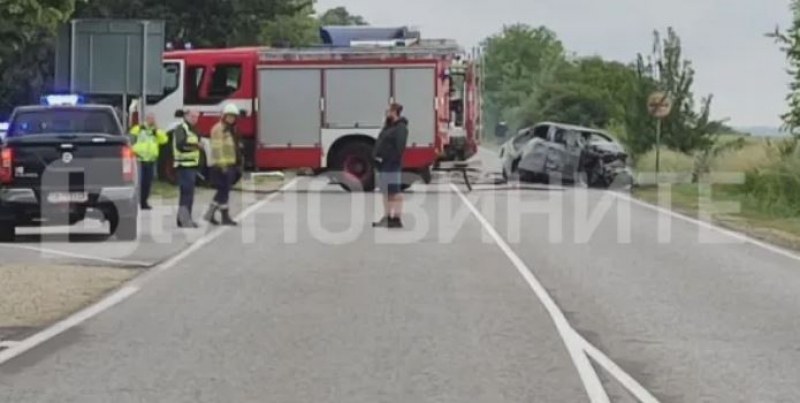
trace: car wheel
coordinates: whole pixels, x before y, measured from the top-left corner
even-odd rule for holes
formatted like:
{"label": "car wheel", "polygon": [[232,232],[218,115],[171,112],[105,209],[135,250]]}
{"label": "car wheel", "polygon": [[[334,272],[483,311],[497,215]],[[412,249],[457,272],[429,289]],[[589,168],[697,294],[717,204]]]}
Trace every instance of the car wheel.
{"label": "car wheel", "polygon": [[6,220],[2,220],[4,221],[0,221],[0,242],[14,242],[15,236],[16,225],[14,221]]}

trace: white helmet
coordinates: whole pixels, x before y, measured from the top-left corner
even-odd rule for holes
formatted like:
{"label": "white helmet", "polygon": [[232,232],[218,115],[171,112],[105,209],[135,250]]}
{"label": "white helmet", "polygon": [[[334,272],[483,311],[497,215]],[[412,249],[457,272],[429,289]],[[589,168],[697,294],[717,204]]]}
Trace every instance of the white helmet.
{"label": "white helmet", "polygon": [[240,112],[239,108],[234,104],[230,103],[229,103],[224,106],[223,113],[223,115],[230,115],[239,116]]}

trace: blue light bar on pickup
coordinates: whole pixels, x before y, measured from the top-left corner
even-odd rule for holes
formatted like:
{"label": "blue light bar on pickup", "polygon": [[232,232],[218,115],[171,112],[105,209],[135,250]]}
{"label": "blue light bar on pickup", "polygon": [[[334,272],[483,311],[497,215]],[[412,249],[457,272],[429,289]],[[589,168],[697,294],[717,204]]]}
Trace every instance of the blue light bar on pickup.
{"label": "blue light bar on pickup", "polygon": [[52,95],[41,96],[41,104],[51,106],[73,106],[78,105],[83,103],[83,98],[81,95],[73,94],[52,94]]}

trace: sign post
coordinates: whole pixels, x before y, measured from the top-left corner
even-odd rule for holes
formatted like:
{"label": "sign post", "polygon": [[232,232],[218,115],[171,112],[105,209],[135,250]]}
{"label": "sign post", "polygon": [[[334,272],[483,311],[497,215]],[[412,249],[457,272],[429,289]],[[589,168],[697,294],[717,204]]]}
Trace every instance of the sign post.
{"label": "sign post", "polygon": [[648,110],[651,115],[656,118],[656,156],[655,169],[657,182],[660,172],[660,153],[661,143],[662,121],[671,113],[672,107],[672,101],[668,93],[659,91],[658,91],[651,94],[648,98]]}

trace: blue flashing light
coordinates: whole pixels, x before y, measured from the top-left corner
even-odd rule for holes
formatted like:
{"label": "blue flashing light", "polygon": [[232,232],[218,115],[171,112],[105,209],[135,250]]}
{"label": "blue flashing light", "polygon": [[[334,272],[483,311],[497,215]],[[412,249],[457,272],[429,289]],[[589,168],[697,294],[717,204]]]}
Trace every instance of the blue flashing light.
{"label": "blue flashing light", "polygon": [[72,94],[53,94],[41,97],[41,104],[51,106],[73,106],[81,104],[84,102],[82,95]]}

